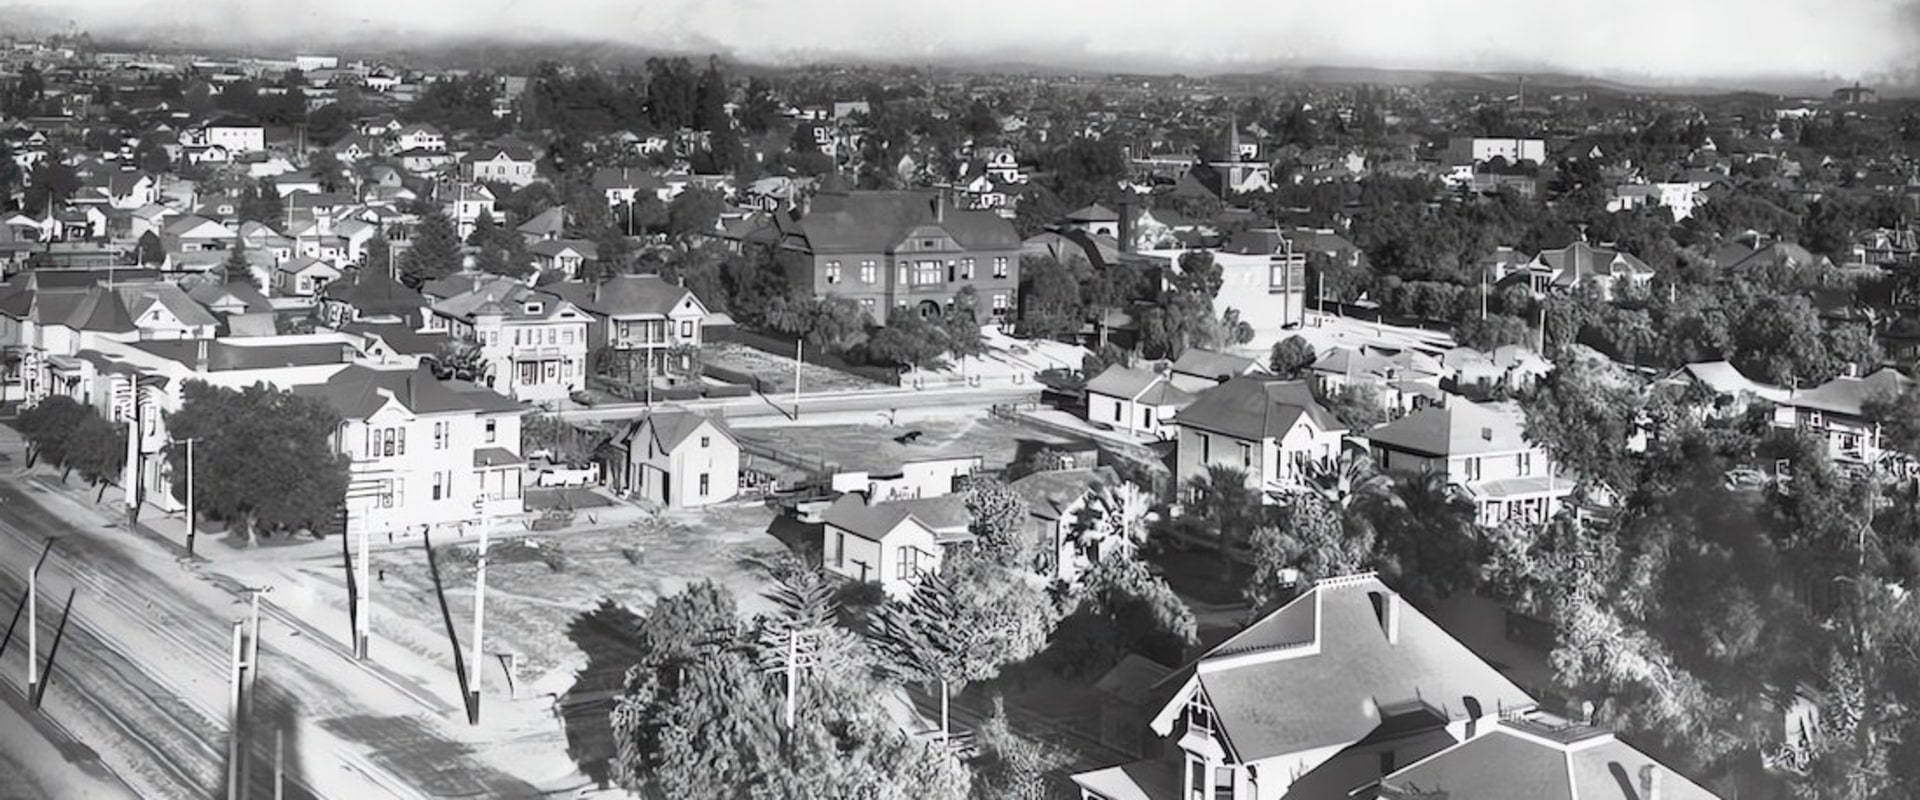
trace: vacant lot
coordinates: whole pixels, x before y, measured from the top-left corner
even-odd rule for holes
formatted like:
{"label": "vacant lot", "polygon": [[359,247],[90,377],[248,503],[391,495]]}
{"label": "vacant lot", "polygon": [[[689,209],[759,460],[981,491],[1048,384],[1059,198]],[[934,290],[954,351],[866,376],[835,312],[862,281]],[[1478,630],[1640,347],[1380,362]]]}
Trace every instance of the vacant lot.
{"label": "vacant lot", "polygon": [[[835,425],[735,430],[737,437],[772,451],[835,464],[845,470],[890,471],[909,461],[979,455],[990,469],[1018,461],[1032,451],[1082,442],[994,417],[947,420],[920,420],[907,424]],[[917,431],[920,435],[908,444],[902,437]]]}
{"label": "vacant lot", "polygon": [[[719,342],[703,345],[702,357],[707,363],[761,377],[767,392],[791,392],[794,385],[794,360],[732,342]],[[808,362],[801,367],[802,393],[848,391],[883,388],[880,384],[862,377]]]}
{"label": "vacant lot", "polygon": [[[691,582],[709,579],[730,589],[746,613],[768,608],[761,595],[768,583],[756,562],[786,550],[768,531],[775,513],[759,506],[731,506],[701,513],[681,512],[658,515],[618,529],[531,536],[496,544],[488,569],[486,625],[488,652],[517,654],[521,678],[533,681],[559,667],[575,668],[585,659],[568,633],[571,623],[605,599],[642,611],[661,595],[675,593]],[[423,550],[376,552],[373,567],[383,572],[380,613],[374,616],[380,635],[406,643],[410,648],[434,656],[449,654],[442,617]],[[456,540],[441,548],[438,564],[451,612],[463,639],[470,633],[473,590],[472,540]]]}

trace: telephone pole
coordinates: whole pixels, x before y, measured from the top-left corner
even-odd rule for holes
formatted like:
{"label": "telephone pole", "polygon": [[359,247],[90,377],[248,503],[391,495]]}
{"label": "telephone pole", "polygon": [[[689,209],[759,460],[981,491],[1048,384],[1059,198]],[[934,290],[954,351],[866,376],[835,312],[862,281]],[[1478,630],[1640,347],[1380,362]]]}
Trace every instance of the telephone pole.
{"label": "telephone pole", "polygon": [[797,338],[796,343],[796,353],[794,373],[794,408],[793,419],[798,421],[800,414],[801,378],[802,366],[804,362],[804,338]]}
{"label": "telephone pole", "polygon": [[230,727],[228,753],[227,800],[238,800],[241,796],[241,742],[243,734],[243,720],[241,703],[242,687],[242,671],[244,667],[244,620],[233,620],[230,654],[230,680],[229,709]]}
{"label": "telephone pole", "polygon": [[485,512],[482,500],[476,500],[475,505],[479,512],[480,540],[476,567],[473,634],[469,715],[471,725],[478,725],[479,721],[482,682],[484,673],[483,652],[483,634],[484,602],[490,525]]}
{"label": "telephone pole", "polygon": [[371,527],[363,523],[359,539],[359,560],[356,566],[357,576],[355,580],[356,603],[358,611],[354,620],[355,631],[354,652],[357,660],[366,661],[369,655],[371,601],[370,560]]}

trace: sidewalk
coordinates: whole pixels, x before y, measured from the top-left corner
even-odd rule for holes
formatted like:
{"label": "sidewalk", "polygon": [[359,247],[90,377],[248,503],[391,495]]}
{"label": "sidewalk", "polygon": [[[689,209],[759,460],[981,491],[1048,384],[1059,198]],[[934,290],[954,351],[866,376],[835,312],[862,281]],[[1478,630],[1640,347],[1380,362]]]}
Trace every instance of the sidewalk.
{"label": "sidewalk", "polygon": [[[536,696],[507,697],[505,668],[490,661],[485,667],[482,725],[469,727],[450,658],[433,659],[414,643],[390,638],[395,620],[381,613],[381,590],[377,582],[370,589],[370,661],[354,659],[339,539],[245,548],[228,543],[225,533],[200,532],[192,559],[186,555],[184,518],[146,507],[133,531],[173,555],[182,566],[197,571],[238,601],[246,596],[246,587],[270,587],[260,606],[266,622],[280,624],[338,661],[310,665],[323,670],[350,670],[407,699],[414,708],[388,708],[389,714],[423,713],[438,720],[437,732],[471,749],[476,758],[542,788],[575,787],[585,780],[566,753],[565,734],[552,711],[550,700]],[[117,487],[108,487],[99,503],[93,502],[97,488],[71,481],[63,486],[47,469],[15,470],[17,477],[46,489],[48,499],[80,505],[111,526],[126,531],[125,494]],[[397,735],[393,727],[366,717],[344,734],[380,751],[379,739]],[[378,545],[374,553],[422,547],[418,539]],[[502,539],[532,534],[518,526],[498,533]]]}

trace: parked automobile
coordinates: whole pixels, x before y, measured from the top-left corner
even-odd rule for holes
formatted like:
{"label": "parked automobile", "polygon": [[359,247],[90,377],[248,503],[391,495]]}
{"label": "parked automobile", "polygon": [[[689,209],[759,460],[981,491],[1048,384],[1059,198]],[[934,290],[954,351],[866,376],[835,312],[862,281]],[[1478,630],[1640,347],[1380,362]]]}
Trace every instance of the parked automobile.
{"label": "parked automobile", "polygon": [[548,487],[584,486],[597,482],[599,475],[598,465],[582,467],[571,467],[563,465],[552,465],[539,470],[536,479],[536,486]]}

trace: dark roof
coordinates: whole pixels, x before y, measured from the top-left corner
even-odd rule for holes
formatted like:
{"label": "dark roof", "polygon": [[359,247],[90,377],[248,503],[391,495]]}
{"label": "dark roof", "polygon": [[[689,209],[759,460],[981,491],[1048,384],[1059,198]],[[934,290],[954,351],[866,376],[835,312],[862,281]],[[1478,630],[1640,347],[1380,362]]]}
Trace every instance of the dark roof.
{"label": "dark roof", "polygon": [[[992,212],[946,207],[937,222],[935,208],[944,201],[934,194],[914,191],[859,191],[839,194],[822,192],[813,199],[808,214],[796,222],[783,224],[801,236],[812,252],[888,252],[920,228],[941,229],[962,247],[971,250],[1018,250],[1022,244],[1011,222]],[[775,224],[782,224],[783,216],[774,215]]]}
{"label": "dark roof", "polygon": [[451,338],[446,333],[424,333],[416,330],[415,326],[405,323],[372,323],[355,321],[341,325],[339,329],[343,332],[359,335],[377,337],[398,353],[408,355],[436,355]]}
{"label": "dark roof", "polygon": [[398,315],[417,314],[428,304],[426,298],[418,292],[405,286],[383,269],[359,269],[352,281],[337,280],[329,283],[322,293],[325,298],[348,304],[364,313],[372,315]]}
{"label": "dark roof", "polygon": [[623,275],[611,278],[595,287],[590,305],[599,313],[611,317],[635,315],[654,315],[665,316],[677,308],[692,293],[684,287],[671,283],[656,275]]}
{"label": "dark roof", "polygon": [[1382,798],[1420,797],[1422,792],[1444,791],[1447,796],[1475,800],[1644,800],[1652,794],[1644,781],[1657,773],[1661,800],[1718,800],[1716,795],[1603,730],[1581,727],[1585,735],[1571,741],[1551,730],[1542,730],[1533,720],[1523,719],[1502,722],[1483,734],[1434,754],[1383,778]]}
{"label": "dark roof", "polygon": [[1251,377],[1238,377],[1199,393],[1192,403],[1178,413],[1173,421],[1181,425],[1223,434],[1247,441],[1284,436],[1303,415],[1324,431],[1346,430],[1346,426],[1316,400],[1306,382],[1265,380]]}
{"label": "dark roof", "polygon": [[425,365],[413,370],[376,370],[354,364],[335,374],[325,382],[295,387],[293,391],[297,394],[325,401],[346,419],[362,419],[384,406],[388,394],[414,414],[426,414],[471,411],[484,412],[525,410],[525,406],[487,390],[471,391],[459,389],[456,383],[437,379]]}
{"label": "dark roof", "polygon": [[1218,380],[1224,377],[1238,376],[1252,372],[1264,372],[1262,365],[1255,359],[1196,348],[1189,348],[1170,367],[1172,373]]}
{"label": "dark roof", "polygon": [[603,192],[610,189],[629,189],[655,191],[666,188],[665,182],[658,176],[647,170],[624,167],[607,167],[594,170],[592,181],[593,188]]}
{"label": "dark roof", "polygon": [[1890,368],[1883,368],[1863,378],[1841,376],[1816,387],[1792,392],[1782,401],[1784,405],[1858,417],[1862,415],[1864,404],[1876,395],[1897,395],[1914,384],[1913,380]]}
{"label": "dark roof", "polygon": [[1045,470],[1029,474],[1009,484],[1009,488],[1025,500],[1030,514],[1046,519],[1060,519],[1067,508],[1075,504],[1095,486],[1119,484],[1121,480],[1112,468],[1105,466],[1088,469]]}
{"label": "dark roof", "polygon": [[692,411],[674,410],[652,412],[632,422],[620,440],[632,450],[632,442],[645,431],[650,431],[657,446],[662,451],[671,452],[684,442],[704,424],[711,423],[713,428],[727,441],[734,442],[732,434],[722,423]]}
{"label": "dark roof", "polygon": [[350,363],[354,355],[352,346],[338,343],[313,343],[257,345],[239,345],[217,339],[213,340],[151,340],[135,342],[131,346],[192,368],[197,365],[201,346],[206,348],[207,371],[212,372]]}

